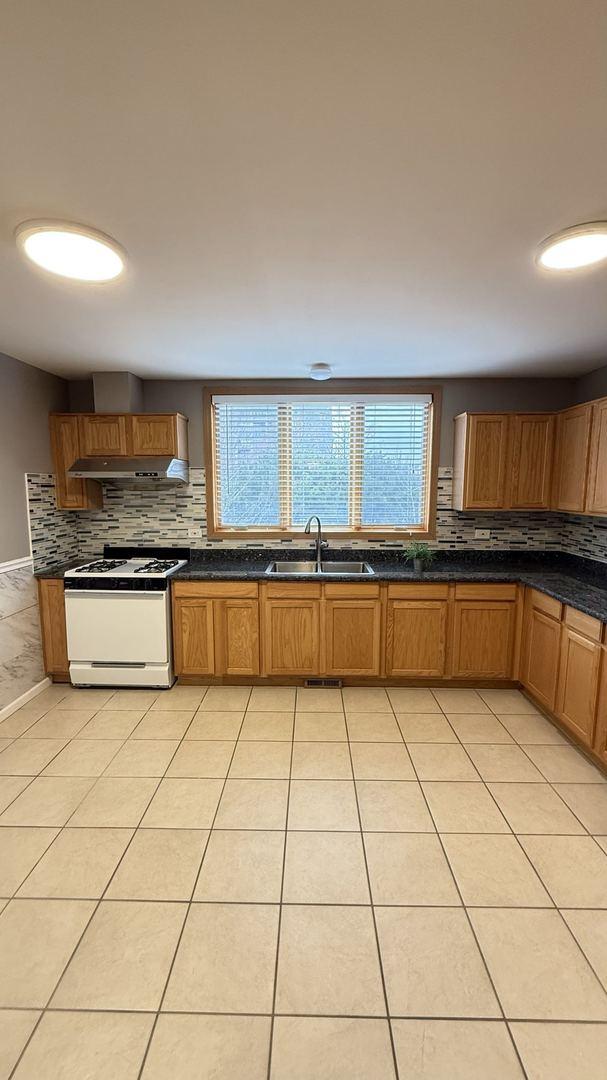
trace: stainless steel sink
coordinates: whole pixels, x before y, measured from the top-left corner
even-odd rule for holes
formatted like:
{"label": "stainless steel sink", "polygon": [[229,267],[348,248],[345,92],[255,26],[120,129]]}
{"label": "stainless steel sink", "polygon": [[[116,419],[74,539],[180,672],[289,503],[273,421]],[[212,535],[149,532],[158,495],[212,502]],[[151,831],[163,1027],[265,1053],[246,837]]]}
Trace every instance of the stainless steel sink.
{"label": "stainless steel sink", "polygon": [[[366,562],[346,561],[335,561],[323,560],[320,575],[365,576],[373,575],[374,571]],[[271,563],[265,572],[269,575],[276,574],[292,576],[318,574],[316,562],[310,561],[283,561]]]}

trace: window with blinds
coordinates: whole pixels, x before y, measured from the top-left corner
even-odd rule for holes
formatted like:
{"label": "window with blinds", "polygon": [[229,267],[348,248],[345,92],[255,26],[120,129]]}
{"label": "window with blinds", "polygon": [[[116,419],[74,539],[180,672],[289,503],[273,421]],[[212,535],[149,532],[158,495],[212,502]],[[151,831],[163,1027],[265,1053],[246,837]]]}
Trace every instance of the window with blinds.
{"label": "window with blinds", "polygon": [[211,406],[213,461],[214,525],[218,531],[250,530],[295,532],[301,530],[310,516],[317,513],[328,531],[345,532],[427,531],[428,525],[433,413],[432,395],[315,395],[308,397],[302,394],[290,397],[230,395],[213,396]]}

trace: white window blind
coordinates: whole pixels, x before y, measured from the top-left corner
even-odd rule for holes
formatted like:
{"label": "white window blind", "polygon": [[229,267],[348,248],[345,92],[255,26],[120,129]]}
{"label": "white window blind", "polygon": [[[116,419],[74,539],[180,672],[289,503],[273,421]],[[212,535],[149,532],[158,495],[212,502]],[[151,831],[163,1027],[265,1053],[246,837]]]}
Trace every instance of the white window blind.
{"label": "white window blind", "polygon": [[212,409],[214,454],[215,524],[219,529],[298,530],[312,514],[318,514],[326,528],[345,531],[420,530],[427,528],[432,432],[432,399],[429,395],[274,397],[272,396],[213,396]]}

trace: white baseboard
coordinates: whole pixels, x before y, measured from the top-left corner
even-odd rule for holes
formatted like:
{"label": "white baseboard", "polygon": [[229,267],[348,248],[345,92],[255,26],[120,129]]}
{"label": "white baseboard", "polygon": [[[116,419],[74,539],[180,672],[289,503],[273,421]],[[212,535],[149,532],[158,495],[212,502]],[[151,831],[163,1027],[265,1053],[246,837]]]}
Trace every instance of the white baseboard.
{"label": "white baseboard", "polygon": [[32,565],[32,555],[8,561],[0,564],[0,574],[9,572],[28,566]]}
{"label": "white baseboard", "polygon": [[16,699],[11,703],[0,710],[0,721],[5,719],[35,697],[49,686],[51,685],[51,679],[47,677]]}

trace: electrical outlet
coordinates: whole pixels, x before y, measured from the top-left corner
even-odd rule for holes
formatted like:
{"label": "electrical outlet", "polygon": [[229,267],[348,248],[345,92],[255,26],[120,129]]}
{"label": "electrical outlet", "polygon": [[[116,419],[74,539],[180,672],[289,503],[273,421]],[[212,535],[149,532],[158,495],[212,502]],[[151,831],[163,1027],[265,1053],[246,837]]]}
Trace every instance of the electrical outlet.
{"label": "electrical outlet", "polygon": [[188,538],[198,538],[202,537],[202,529],[199,527],[190,527],[187,532]]}
{"label": "electrical outlet", "polygon": [[489,529],[475,528],[475,539],[483,539],[485,540],[490,539],[491,534]]}

